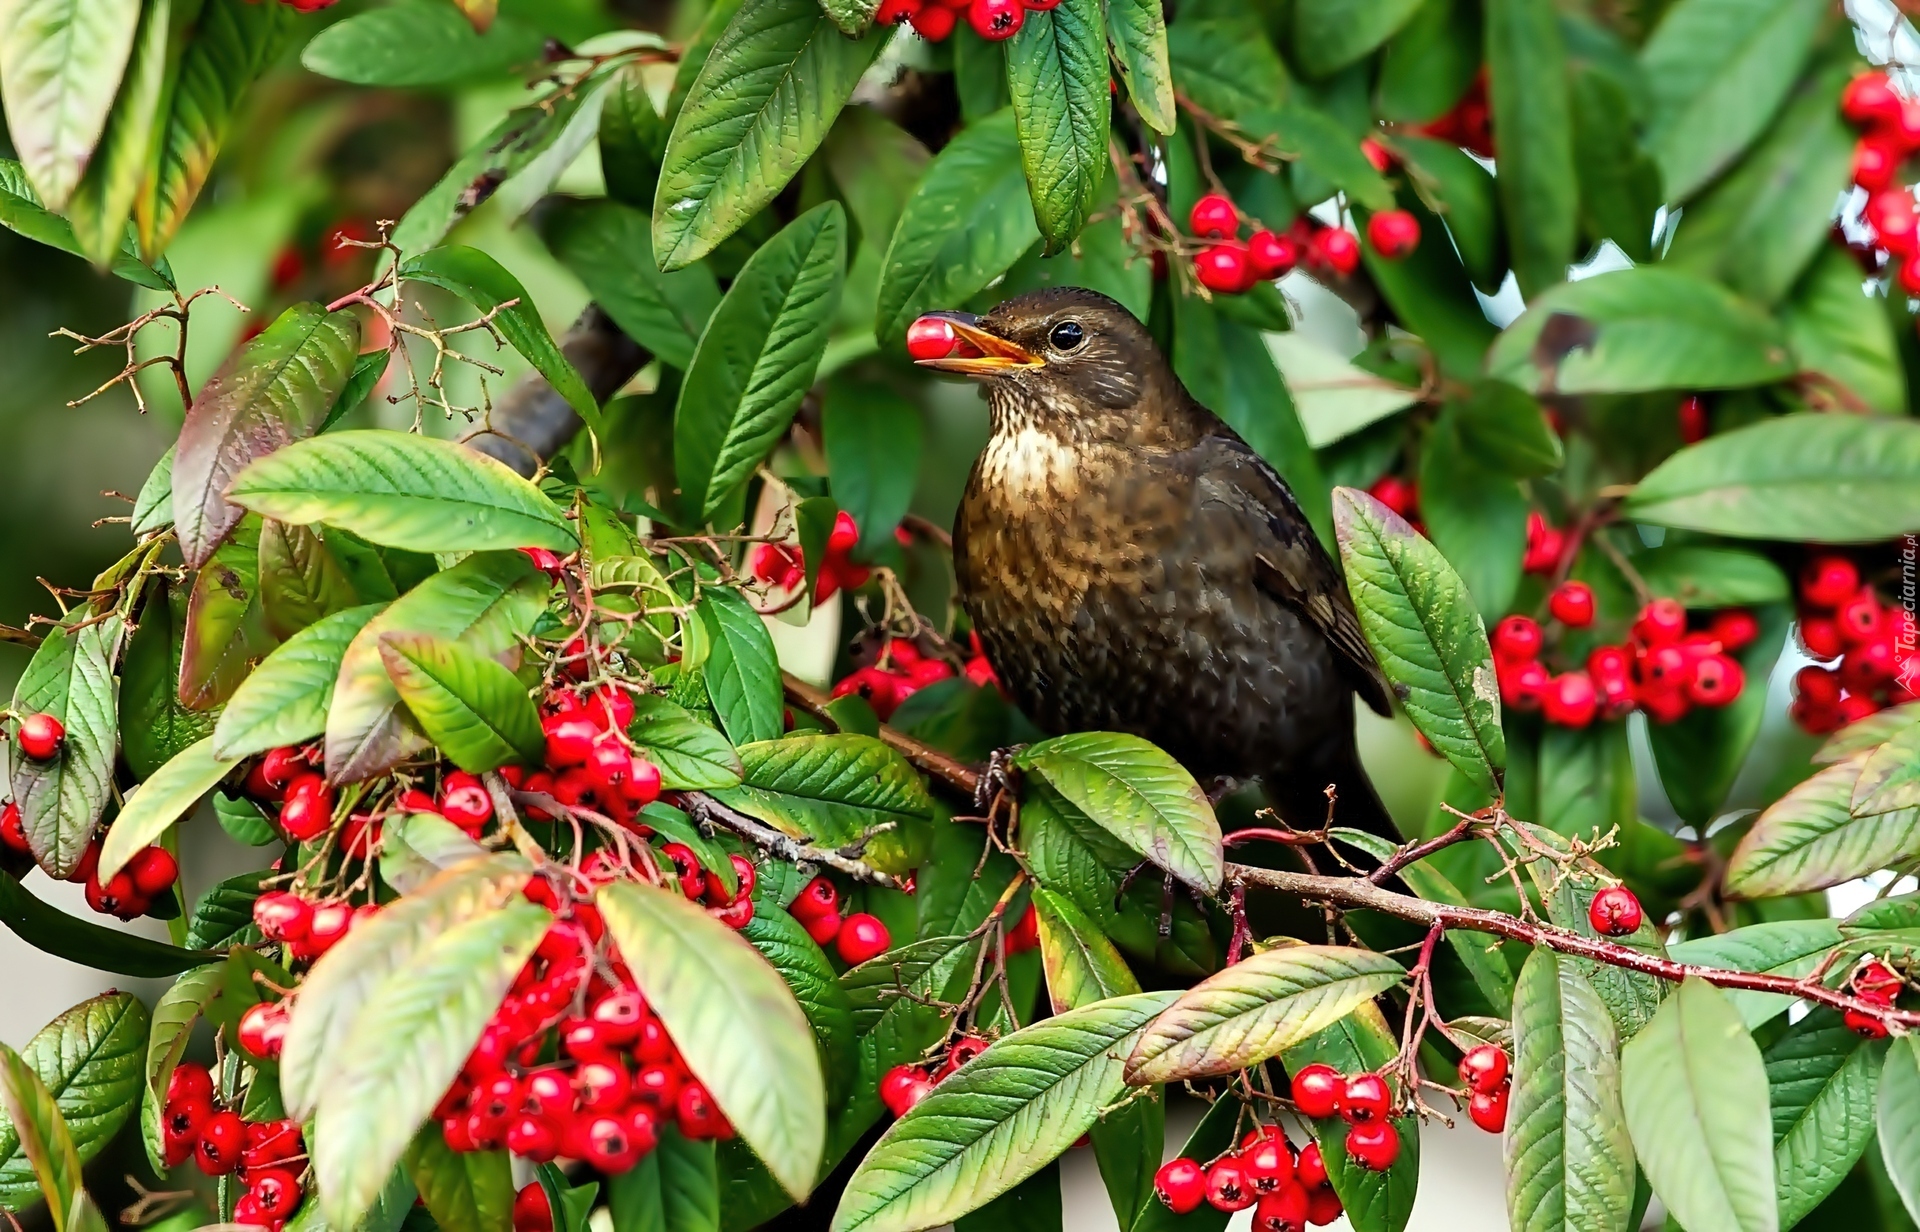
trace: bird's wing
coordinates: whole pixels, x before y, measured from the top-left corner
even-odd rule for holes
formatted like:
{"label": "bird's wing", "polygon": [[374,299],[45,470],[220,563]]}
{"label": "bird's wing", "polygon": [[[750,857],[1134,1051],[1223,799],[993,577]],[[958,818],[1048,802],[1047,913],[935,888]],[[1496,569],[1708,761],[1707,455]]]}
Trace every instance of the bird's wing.
{"label": "bird's wing", "polygon": [[1255,584],[1266,594],[1305,616],[1332,644],[1351,686],[1377,713],[1390,714],[1391,688],[1364,638],[1344,580],[1280,475],[1241,439],[1218,435],[1205,438],[1190,454],[1196,469],[1195,512],[1204,524],[1223,518],[1233,523],[1221,531],[1251,536],[1253,547],[1251,567]]}

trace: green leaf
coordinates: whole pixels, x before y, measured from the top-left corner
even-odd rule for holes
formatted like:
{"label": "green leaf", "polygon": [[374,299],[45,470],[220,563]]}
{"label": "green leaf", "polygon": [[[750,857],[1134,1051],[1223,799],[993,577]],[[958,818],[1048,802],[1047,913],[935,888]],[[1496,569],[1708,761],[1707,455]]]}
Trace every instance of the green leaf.
{"label": "green leaf", "polygon": [[195,905],[187,929],[185,943],[189,948],[204,950],[226,950],[236,945],[257,943],[259,935],[252,918],[252,905],[261,892],[264,873],[247,873],[220,882],[206,891]]}
{"label": "green leaf", "polygon": [[159,838],[239,763],[235,760],[221,760],[214,757],[212,737],[206,737],[171,759],[130,794],[102,843],[97,876],[103,884],[123,868],[128,860]]}
{"label": "green leaf", "polygon": [[[1675,722],[1648,726],[1649,741],[1669,803],[1681,818],[1703,830],[1722,810],[1761,727],[1766,707],[1766,690],[1757,687],[1743,692],[1728,706],[1695,709]],[[1768,679],[1785,640],[1787,619],[1784,612],[1777,609],[1761,613],[1760,633],[1750,645],[1733,654],[1750,680],[1761,681]]]}
{"label": "green leaf", "polygon": [[256,662],[273,649],[276,642],[266,625],[259,584],[259,542],[263,527],[257,515],[244,518],[196,575],[188,603],[177,692],[182,704],[193,710],[207,710],[227,700]]}
{"label": "green leaf", "polygon": [[55,211],[65,208],[100,140],[131,52],[139,24],[140,0],[14,0],[0,25],[0,99],[4,104],[9,138],[40,198]]}
{"label": "green leaf", "polygon": [[1135,109],[1148,126],[1164,134],[1174,133],[1177,119],[1169,53],[1167,26],[1160,6],[1149,0],[1114,0],[1106,6],[1106,36],[1119,76]]}
{"label": "green leaf", "polygon": [[1635,110],[1626,85],[1607,72],[1590,64],[1581,66],[1571,75],[1571,92],[1582,229],[1591,243],[1611,240],[1636,263],[1652,260],[1655,214],[1663,202],[1658,167],[1637,139]]}
{"label": "green leaf", "polygon": [[1505,381],[1486,379],[1475,382],[1464,398],[1454,403],[1457,427],[1464,443],[1487,461],[1514,477],[1523,478],[1545,475],[1560,469],[1565,460],[1564,448],[1539,401]]}
{"label": "green leaf", "polygon": [[[334,1041],[337,1056],[318,1094],[312,1145],[313,1165],[323,1215],[333,1227],[350,1228],[374,1205],[414,1136],[456,1076],[519,971],[553,922],[550,912],[536,904],[520,900],[455,924],[419,947],[380,981],[344,1036]],[[310,1011],[303,994],[300,1016]]]}
{"label": "green leaf", "polygon": [[729,739],[736,745],[777,738],[784,732],[784,699],[778,662],[771,637],[760,617],[737,591],[714,589],[704,592],[698,613],[713,645],[703,674],[708,697]]}
{"label": "green leaf", "polygon": [[122,755],[137,777],[148,777],[175,754],[212,732],[217,714],[188,710],[178,699],[177,688],[182,657],[187,594],[161,578],[151,583],[121,665],[119,711],[123,717]]}
{"label": "green leaf", "polygon": [[1092,732],[1056,737],[1029,746],[1014,758],[1019,770],[1037,776],[1134,851],[1195,889],[1212,892],[1220,887],[1224,861],[1219,824],[1197,783],[1172,757],[1140,737],[1122,733]]}
{"label": "green leaf", "polygon": [[144,1061],[144,1085],[140,1094],[142,1139],[156,1176],[166,1174],[161,1114],[172,1074],[190,1041],[193,1025],[225,985],[224,965],[207,965],[185,973],[162,994],[154,1005]]}
{"label": "green leaf", "polygon": [[[1419,459],[1418,486],[1425,535],[1455,569],[1485,620],[1494,621],[1512,606],[1520,580],[1530,506],[1516,479],[1489,465],[1490,456],[1477,439],[1468,442],[1466,406],[1456,403],[1444,409],[1429,434]],[[1512,392],[1513,386],[1488,381]]]}
{"label": "green leaf", "polygon": [[934,158],[906,203],[886,250],[876,301],[875,335],[883,347],[898,345],[912,321],[924,312],[963,305],[1011,267],[1040,238],[1024,180],[1013,113],[1007,110],[969,125]]}
{"label": "green leaf", "polygon": [[1098,0],[1062,0],[1054,9],[1031,12],[1006,47],[1008,83],[1033,211],[1049,255],[1063,250],[1084,227],[1107,174],[1111,99],[1103,7]]}
{"label": "green leaf", "polygon": [[1402,980],[1405,970],[1390,957],[1348,947],[1307,945],[1276,948],[1254,955],[1206,979],[1180,995],[1146,1030],[1127,1062],[1127,1079],[1136,1086],[1233,1072],[1273,1057],[1310,1037]]}
{"label": "green leaf", "polygon": [[936,1226],[977,1209],[1040,1170],[1094,1124],[1102,1109],[1124,1092],[1123,1063],[1137,1033],[1176,996],[1172,992],[1140,994],[1099,1002],[1046,1020],[1006,1036],[947,1080],[887,1130],[850,1179],[831,1224],[832,1232],[904,1232]]}
{"label": "green leaf", "polygon": [[353,84],[396,87],[446,84],[476,77],[502,75],[540,63],[544,41],[539,32],[508,17],[496,19],[483,34],[452,5],[415,2],[396,4],[363,12],[320,30],[301,52],[301,65],[317,74]]}
{"label": "green leaf", "polygon": [[845,211],[834,201],[808,211],[760,248],[740,272],[711,318],[691,361],[674,412],[674,462],[686,507],[699,521],[709,519],[730,500],[785,432],[814,378],[839,301],[845,266]]}
{"label": "green leaf", "polygon": [[821,947],[809,936],[806,929],[782,908],[764,900],[756,902],[753,916],[740,932],[782,976],[806,1016],[818,1046],[822,1071],[833,1103],[859,1068],[851,1001]]}
{"label": "green leaf", "polygon": [[1692,976],[1665,1000],[1650,1022],[1623,1047],[1621,1063],[1625,1114],[1641,1167],[1672,1217],[1692,1232],[1772,1232],[1778,1225],[1774,1189],[1772,1140],[1765,1071],[1760,1052],[1732,1004],[1720,990]]}
{"label": "green leaf", "polygon": [[1615,1023],[1581,971],[1545,948],[1536,948],[1523,966],[1513,1001],[1514,1069],[1506,1138],[1507,1200],[1511,1227],[1531,1232],[1553,1229],[1626,1229],[1629,1225],[1635,1185],[1634,1157],[1621,1100],[1621,1063]]}
{"label": "green leaf", "polygon": [[675,119],[662,167],[653,210],[653,250],[663,270],[679,269],[704,256],[768,204],[816,150],[884,40],[877,34],[851,41],[838,32],[815,0],[767,0],[741,6],[706,58]]}
{"label": "green leaf", "polygon": [[[1850,40],[1832,40],[1843,53],[1826,57],[1827,62],[1797,85],[1781,114],[1756,147],[1716,184],[1687,205],[1665,262],[1718,280],[1758,303],[1772,304],[1786,295],[1807,265],[1825,245],[1832,202],[1850,187],[1855,135],[1838,112],[1841,90],[1859,66]],[[1798,10],[1784,16],[1797,25],[1821,19],[1818,5],[1749,0],[1736,6],[1756,20],[1755,9]],[[1744,126],[1757,102],[1743,93],[1736,110],[1724,118]],[[1696,141],[1703,134],[1686,134],[1685,142]],[[1700,8],[1698,0],[1680,8]],[[1702,58],[1696,54],[1690,72]],[[1859,294],[1857,277],[1851,289]]]}
{"label": "green leaf", "polygon": [[[34,1036],[20,1053],[5,1050],[5,1080],[0,1085],[9,1119],[0,1123],[0,1205],[17,1211],[35,1187],[34,1173],[51,1164],[69,1195],[80,1186],[79,1168],[101,1153],[116,1136],[139,1102],[150,1019],[146,1007],[131,993],[109,992],[68,1009]],[[23,1070],[34,1078],[23,1083]]]}
{"label": "green leaf", "polygon": [[118,267],[132,258],[130,218],[147,167],[165,91],[170,38],[175,25],[172,0],[153,0],[142,5],[125,72],[98,145],[65,208],[76,241],[98,268]]}
{"label": "green leaf", "polygon": [[558,509],[533,485],[496,460],[454,442],[389,430],[370,429],[335,432],[291,445],[246,467],[228,486],[228,496],[248,509],[287,523],[336,525],[375,543],[420,552],[457,552],[535,546],[568,553],[577,547],[577,539]]}
{"label": "green leaf", "polygon": [[326,616],[354,605],[358,597],[342,568],[319,537],[310,529],[268,520],[262,527],[259,545],[260,597],[267,628],[278,638],[288,638]]}
{"label": "green leaf", "polygon": [[1769,1085],[1780,1227],[1791,1227],[1809,1214],[1842,1182],[1864,1152],[1874,1133],[1873,1105],[1885,1049],[1856,1035],[1833,1010],[1817,1009],[1765,1049],[1763,1059]]}
{"label": "green leaf", "polygon": [[625,882],[604,887],[596,897],[610,932],[648,1001],[676,1042],[690,1071],[702,1081],[737,1133],[797,1201],[813,1188],[826,1137],[824,1080],[805,1015],[780,975],[750,944],[703,909],[672,893]]}
{"label": "green leaf", "polygon": [[418,813],[387,821],[379,852],[380,877],[401,894],[417,891],[439,873],[474,857],[485,854],[486,849],[438,813]]}
{"label": "green leaf", "polygon": [[346,415],[360,406],[371,394],[385,374],[392,355],[390,350],[384,348],[360,353],[356,358],[345,385],[319,427],[320,432],[328,431]]}
{"label": "green leaf", "polygon": [[1920,1055],[1913,1036],[1891,1041],[1880,1080],[1876,1113],[1876,1126],[1886,1171],[1909,1214],[1920,1208]]}
{"label": "green leaf", "polygon": [[[1454,244],[1424,244],[1411,254],[1389,261],[1369,241],[1360,250],[1369,275],[1409,331],[1418,335],[1444,370],[1467,380],[1479,377],[1486,351],[1498,331],[1479,311],[1470,274]],[[1414,192],[1401,192],[1396,199],[1399,206],[1413,216],[1424,234],[1441,235],[1443,223]],[[1367,221],[1365,210],[1355,214],[1360,222]]]}
{"label": "green leaf", "polygon": [[[375,1002],[385,997],[388,979],[408,969],[424,948],[470,921],[484,919],[517,902],[530,873],[525,862],[512,854],[495,854],[448,871],[419,891],[396,900],[357,926],[316,963],[302,982],[298,1012],[293,1015],[280,1060],[280,1088],[288,1116],[305,1122],[312,1118],[324,1094],[334,1085],[336,1068],[347,1062],[343,1047]],[[376,1109],[383,1102],[377,1096],[370,1101]],[[455,1062],[464,1061],[464,1048]]]}
{"label": "green leaf", "polygon": [[[614,202],[635,208],[634,218],[645,231],[651,232],[646,212],[653,202],[660,165],[669,133],[667,123],[647,91],[645,65],[633,62],[616,69],[606,89],[606,100],[601,110],[598,144],[608,195]],[[649,233],[643,259],[650,269],[658,269],[653,263]]]}
{"label": "green leaf", "polygon": [[[108,800],[118,732],[111,659],[119,628],[118,617],[97,618],[83,604],[49,630],[14,687],[12,709],[15,717],[8,746],[11,789],[33,857],[50,875],[63,879],[78,866]],[[45,712],[61,722],[66,734],[54,758],[40,762],[24,756],[17,739],[19,718]]]}
{"label": "green leaf", "polygon": [[1276,105],[1290,93],[1287,70],[1252,14],[1202,16],[1184,13],[1168,29],[1169,59],[1177,87],[1207,110],[1225,119],[1237,121]]}
{"label": "green leaf", "polygon": [[451,246],[424,252],[405,261],[398,272],[401,280],[424,282],[449,291],[490,316],[494,327],[557,391],[593,431],[603,431],[598,404],[574,366],[558,348],[521,282],[494,258],[476,248]]}
{"label": "green leaf", "polygon": [[227,703],[213,732],[215,752],[224,757],[238,759],[322,735],[343,657],[354,638],[387,605],[369,604],[334,613],[308,626],[272,652],[242,682]]}
{"label": "green leaf", "polygon": [[1672,269],[1650,266],[1609,272],[1557,287],[1540,298],[1496,339],[1486,361],[1488,373],[1536,393],[1628,393],[1670,389],[1733,388],[1765,384],[1790,377],[1794,367],[1784,331],[1761,311],[1718,285]]}
{"label": "green leaf", "polygon": [[1314,0],[1294,6],[1292,52],[1306,76],[1325,78],[1373,51],[1400,29],[1422,5],[1422,0]]}
{"label": "green leaf", "polygon": [[[821,429],[832,497],[853,519],[860,531],[859,557],[867,560],[893,540],[894,530],[910,507],[921,470],[922,424],[920,407],[881,383],[835,380],[829,384],[823,407]],[[810,565],[818,554],[808,555]]]}
{"label": "green leaf", "polygon": [[1823,542],[1861,542],[1890,538],[1920,526],[1920,427],[1907,420],[1847,415],[1796,414],[1771,418],[1719,435],[1677,452],[1642,480],[1628,500],[1626,511],[1636,520],[1745,538],[1777,538]]}
{"label": "green leaf", "polygon": [[1567,266],[1573,260],[1578,228],[1578,202],[1573,123],[1566,52],[1555,7],[1546,0],[1488,0],[1485,9],[1488,92],[1494,126],[1499,133],[1500,173],[1496,179],[1508,231],[1513,267],[1522,293],[1530,299],[1565,279]]}
{"label": "green leaf", "polygon": [[1801,893],[1842,883],[1920,855],[1920,807],[1857,818],[1850,813],[1853,791],[1870,754],[1863,753],[1824,769],[1799,784],[1763,812],[1729,859],[1724,881],[1729,892],[1748,898]]}
{"label": "green leaf", "polygon": [[692,1142],[675,1132],[661,1134],[659,1145],[632,1170],[608,1179],[609,1201],[615,1232],[720,1232],[722,1225],[721,1196],[715,1147],[711,1141]]}
{"label": "green leaf", "polygon": [[635,718],[627,729],[638,750],[660,769],[663,789],[672,790],[706,790],[735,786],[741,782],[742,766],[740,756],[724,735],[666,698],[656,695],[635,695]]}
{"label": "green leaf", "polygon": [[511,111],[462,155],[438,182],[415,202],[394,230],[390,241],[403,252],[422,252],[437,246],[461,219],[492,196],[499,186],[534,162],[570,127],[589,91],[578,89],[561,91]]}
{"label": "green leaf", "polygon": [[1455,767],[1483,790],[1495,791],[1506,756],[1498,694],[1484,625],[1461,580],[1438,552],[1398,516],[1367,494],[1341,487],[1334,494],[1334,514],[1341,556],[1362,629],[1413,723]]}
{"label": "green leaf", "polygon": [[1732,163],[1753,140],[1766,130],[1799,76],[1826,10],[1818,0],[1684,0],[1669,8],[1639,56],[1653,104],[1646,141],[1660,165],[1669,199],[1683,202]]}
{"label": "green leaf", "polygon": [[[82,257],[87,256],[67,220],[45,209],[26,179],[25,173],[18,162],[0,157],[0,225],[39,243]],[[113,272],[120,277],[155,290],[171,291],[170,275],[161,273],[141,262],[130,248],[123,248],[112,264]]]}
{"label": "green leaf", "polygon": [[286,6],[253,4],[246,0],[204,0],[167,85],[163,120],[134,211],[141,251],[151,260],[167,249],[205,184],[247,89],[276,59],[286,37],[293,30],[294,14]]}
{"label": "green leaf", "polygon": [[544,607],[549,582],[522,552],[476,553],[449,570],[435,574],[364,624],[344,653],[326,722],[326,765],[334,782],[352,782],[380,772],[430,743],[408,720],[381,655],[381,642],[391,634],[418,634],[458,641],[468,650],[488,657],[514,653]]}
{"label": "green leaf", "polygon": [[538,221],[542,236],[555,257],[581,280],[596,301],[622,330],[673,368],[687,369],[703,330],[722,297],[713,273],[705,264],[694,264],[671,273],[661,273],[653,258],[649,218],[644,212],[616,202],[562,200],[539,212]]}
{"label": "green leaf", "polygon": [[1857,754],[1877,747],[1920,720],[1920,703],[1909,702],[1901,705],[1889,707],[1848,725],[1827,739],[1812,757],[1813,764],[1830,764],[1847,760]]}
{"label": "green leaf", "polygon": [[222,955],[185,950],[75,917],[47,904],[25,890],[13,876],[0,869],[0,922],[35,949],[94,969],[139,978],[152,978],[171,975],[217,959]]}
{"label": "green leaf", "polygon": [[172,525],[172,500],[171,479],[173,463],[178,443],[169,446],[150,472],[136,497],[129,530],[137,537],[143,537]]}
{"label": "green leaf", "polygon": [[1375,88],[1375,109],[1383,119],[1423,123],[1441,118],[1463,96],[1481,66],[1482,42],[1478,7],[1461,0],[1427,0],[1384,47]]}
{"label": "green leaf", "polygon": [[1675,598],[1691,609],[1714,609],[1732,606],[1755,606],[1786,601],[1790,596],[1788,580],[1778,565],[1759,552],[1711,545],[1682,543],[1665,545],[1634,556],[1631,563],[1653,594]]}
{"label": "green leaf", "polygon": [[1908,727],[1898,733],[1869,755],[1853,788],[1850,801],[1850,810],[1856,818],[1920,806],[1920,727]]}
{"label": "green leaf", "polygon": [[1034,890],[1032,909],[1036,912],[1041,951],[1051,1005],[1056,1014],[1109,998],[1135,994],[1141,991],[1138,981],[1106,935],[1067,897],[1043,888]]}
{"label": "green leaf", "polygon": [[[1447,930],[1445,937],[1490,1005],[1496,1007],[1511,1005],[1514,995],[1514,974],[1501,954],[1498,942],[1485,934],[1464,930]],[[1398,875],[1416,895],[1426,900],[1464,907],[1475,905],[1451,880],[1428,862],[1421,860],[1402,869]],[[1345,843],[1357,847],[1382,863],[1394,857],[1397,845],[1377,835],[1337,826],[1332,833]]]}
{"label": "green leaf", "polygon": [[501,1150],[456,1153],[447,1146],[438,1126],[430,1123],[416,1135],[405,1157],[406,1170],[428,1212],[444,1232],[510,1232],[515,1193],[508,1154]]}
{"label": "green leaf", "polygon": [[545,751],[539,716],[523,684],[505,666],[456,642],[425,634],[391,633],[380,637],[378,650],[389,677],[413,719],[444,754],[463,769],[476,774],[513,762],[540,764]]}
{"label": "green leaf", "polygon": [[[43,1083],[24,1059],[10,1047],[0,1043],[0,1114],[0,1145],[9,1148],[0,1170],[0,1198],[9,1212],[28,1208],[37,1194],[47,1203],[54,1232],[64,1232],[71,1198],[83,1194],[80,1159],[58,1109]],[[7,1170],[17,1174],[7,1179]]]}
{"label": "green leaf", "polygon": [[1539,822],[1562,836],[1588,838],[1633,821],[1635,814],[1635,782],[1629,742],[1623,725],[1611,724],[1579,729],[1554,726],[1541,737],[1539,758],[1540,772]]}
{"label": "green leaf", "polygon": [[1858,266],[1847,253],[1836,250],[1818,254],[1780,311],[1800,367],[1834,382],[1847,396],[1874,412],[1905,413],[1909,385],[1899,358],[1899,347],[1892,321],[1882,300],[1863,291]]}
{"label": "green leaf", "polygon": [[[884,872],[904,873],[919,865],[926,825],[935,808],[922,778],[900,754],[876,738],[848,733],[798,733],[784,738],[741,745],[739,751],[744,770],[743,786],[716,791],[716,798],[767,821],[791,836],[835,848],[868,839],[863,858]],[[874,834],[883,824],[893,828]]]}

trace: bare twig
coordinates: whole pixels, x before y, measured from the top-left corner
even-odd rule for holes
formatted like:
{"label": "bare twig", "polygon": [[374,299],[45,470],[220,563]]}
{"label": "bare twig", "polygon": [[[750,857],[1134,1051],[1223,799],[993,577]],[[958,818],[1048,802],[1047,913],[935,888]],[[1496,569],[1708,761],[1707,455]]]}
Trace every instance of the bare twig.
{"label": "bare twig", "polygon": [[842,852],[819,848],[796,840],[766,824],[728,807],[705,793],[689,792],[682,795],[689,815],[697,822],[721,826],[741,835],[780,859],[797,864],[810,864],[828,867],[863,882],[900,889],[900,880]]}

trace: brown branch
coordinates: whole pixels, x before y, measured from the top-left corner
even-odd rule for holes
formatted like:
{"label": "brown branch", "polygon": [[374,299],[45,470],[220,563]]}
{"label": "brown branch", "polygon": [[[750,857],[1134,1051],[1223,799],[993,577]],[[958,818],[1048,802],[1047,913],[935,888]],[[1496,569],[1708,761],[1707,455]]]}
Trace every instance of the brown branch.
{"label": "brown branch", "polygon": [[1404,848],[1367,876],[1374,885],[1383,885],[1402,869],[1473,835],[1476,818],[1464,818],[1449,830],[1429,840]]}
{"label": "brown branch", "polygon": [[902,884],[898,879],[844,853],[820,848],[799,841],[764,823],[728,807],[704,792],[687,792],[682,795],[687,812],[696,822],[720,826],[731,830],[789,863],[823,865],[866,883],[900,889]]}
{"label": "brown branch", "polygon": [[[977,770],[887,725],[881,725],[879,738],[902,754],[920,770],[939,779],[970,798],[977,791],[981,776]],[[832,699],[826,692],[787,673],[782,673],[787,700],[815,717],[831,723],[835,721],[827,708]]]}
{"label": "brown branch", "polygon": [[26,630],[0,624],[0,643],[9,643],[16,644],[30,648],[37,648],[43,640],[41,636]]}

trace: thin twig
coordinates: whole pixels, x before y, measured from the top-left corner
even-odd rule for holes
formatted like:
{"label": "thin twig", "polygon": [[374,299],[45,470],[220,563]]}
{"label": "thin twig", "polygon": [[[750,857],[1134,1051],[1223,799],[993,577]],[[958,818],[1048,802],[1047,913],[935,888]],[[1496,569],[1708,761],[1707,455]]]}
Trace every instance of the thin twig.
{"label": "thin twig", "polygon": [[796,864],[810,864],[826,866],[863,882],[894,888],[901,888],[900,880],[861,861],[836,851],[820,848],[798,841],[766,824],[728,807],[704,792],[687,792],[682,795],[687,811],[696,822],[724,827],[741,835],[778,858]]}

